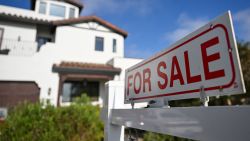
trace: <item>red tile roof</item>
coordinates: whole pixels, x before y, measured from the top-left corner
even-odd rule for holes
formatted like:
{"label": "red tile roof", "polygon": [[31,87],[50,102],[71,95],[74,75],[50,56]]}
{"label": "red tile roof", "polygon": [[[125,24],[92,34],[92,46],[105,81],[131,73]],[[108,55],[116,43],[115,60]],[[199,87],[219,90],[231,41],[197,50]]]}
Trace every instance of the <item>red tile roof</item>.
{"label": "red tile roof", "polygon": [[76,62],[68,62],[64,61],[59,64],[54,64],[53,67],[60,68],[74,68],[78,69],[91,70],[98,70],[105,71],[120,72],[121,70],[120,68],[116,68],[111,65],[103,64],[90,63]]}
{"label": "red tile roof", "polygon": [[89,21],[97,22],[104,26],[106,26],[106,27],[111,29],[117,33],[122,35],[126,38],[128,34],[127,32],[108,22],[96,16],[81,16],[83,17],[73,18],[61,20],[53,21],[53,24],[57,26],[64,25],[73,24],[85,22],[91,22]]}

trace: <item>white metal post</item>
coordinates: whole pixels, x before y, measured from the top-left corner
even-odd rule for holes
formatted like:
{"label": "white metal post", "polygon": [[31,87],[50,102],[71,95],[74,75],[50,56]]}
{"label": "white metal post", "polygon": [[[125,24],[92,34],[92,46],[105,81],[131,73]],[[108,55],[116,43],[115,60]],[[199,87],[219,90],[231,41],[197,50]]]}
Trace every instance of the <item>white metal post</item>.
{"label": "white metal post", "polygon": [[112,113],[112,109],[123,109],[124,107],[124,86],[123,82],[119,81],[110,81],[105,84],[105,97],[103,105],[102,113],[101,115],[105,125],[104,130],[105,134],[104,132],[105,138],[104,136],[104,141],[124,141],[124,126],[116,125],[112,124],[111,121]]}

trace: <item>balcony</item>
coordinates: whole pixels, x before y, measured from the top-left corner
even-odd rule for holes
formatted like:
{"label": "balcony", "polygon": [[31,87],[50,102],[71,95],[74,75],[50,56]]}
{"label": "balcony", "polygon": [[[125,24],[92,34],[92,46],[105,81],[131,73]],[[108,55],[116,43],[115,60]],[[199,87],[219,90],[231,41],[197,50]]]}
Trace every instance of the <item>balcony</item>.
{"label": "balcony", "polygon": [[20,41],[12,39],[2,39],[2,42],[0,42],[0,49],[1,55],[5,54],[5,55],[22,56],[30,56],[34,55],[37,51],[38,43],[34,41]]}

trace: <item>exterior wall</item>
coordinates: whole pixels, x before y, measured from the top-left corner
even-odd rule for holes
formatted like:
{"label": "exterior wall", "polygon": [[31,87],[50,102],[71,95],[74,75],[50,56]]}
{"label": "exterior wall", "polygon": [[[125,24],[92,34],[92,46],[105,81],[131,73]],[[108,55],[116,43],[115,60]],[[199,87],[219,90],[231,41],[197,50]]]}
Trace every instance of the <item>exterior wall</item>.
{"label": "exterior wall", "polygon": [[[55,42],[58,47],[60,47],[60,52],[63,54],[61,54],[64,58],[65,59],[69,61],[80,61],[92,63],[104,63],[104,64],[111,59],[115,57],[123,57],[124,55],[124,39],[121,35],[114,33],[110,31],[98,30],[100,29],[104,29],[105,27],[99,25],[97,29],[95,30],[89,28],[87,24],[81,24],[83,25],[77,24],[79,25],[67,26],[61,26],[56,29],[56,37]],[[104,39],[104,51],[95,51],[95,37],[103,37]],[[113,39],[117,39],[117,53],[113,53],[112,49],[113,43]]]}
{"label": "exterior wall", "polygon": [[36,39],[36,27],[35,25],[18,23],[4,21],[0,21],[0,28],[4,28],[4,32],[3,39],[18,40],[19,36],[21,40],[22,41],[33,41],[33,43]]}
{"label": "exterior wall", "polygon": [[128,58],[122,58],[118,57],[114,58],[107,63],[115,67],[121,68],[122,70],[119,76],[115,76],[115,79],[113,80],[120,81],[125,81],[125,70],[138,63],[142,61],[142,59]]}
{"label": "exterior wall", "polygon": [[31,55],[35,53],[37,49],[37,43],[35,42],[36,38],[36,26],[31,24],[26,24],[9,22],[5,21],[0,21],[0,28],[3,28],[4,30],[2,42],[1,47],[1,49],[10,49],[9,55],[19,55],[21,54],[26,55]]}
{"label": "exterior wall", "polygon": [[52,70],[53,59],[51,58],[46,58],[46,54],[41,55],[36,54],[36,55],[28,57],[14,56],[8,56],[0,55],[0,80],[3,81],[33,81],[37,83],[40,88],[40,100],[45,101],[49,99],[53,105],[56,105],[57,101],[58,87],[59,78],[57,73],[53,73]]}

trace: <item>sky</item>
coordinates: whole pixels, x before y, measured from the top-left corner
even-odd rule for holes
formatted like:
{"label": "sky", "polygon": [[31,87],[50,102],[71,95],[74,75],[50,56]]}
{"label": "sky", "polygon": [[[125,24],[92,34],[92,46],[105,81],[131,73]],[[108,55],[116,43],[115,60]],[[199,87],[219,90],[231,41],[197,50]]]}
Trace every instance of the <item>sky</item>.
{"label": "sky", "polygon": [[[237,41],[250,41],[250,0],[177,0],[82,0],[84,7],[81,13],[82,16],[91,15],[95,15],[111,23],[128,32],[128,36],[125,40],[125,57],[134,58],[140,58],[145,59],[164,49],[193,31],[206,24],[206,23],[229,10],[230,10],[232,14],[236,37]],[[24,8],[29,8],[29,0],[0,0],[0,4]]]}

